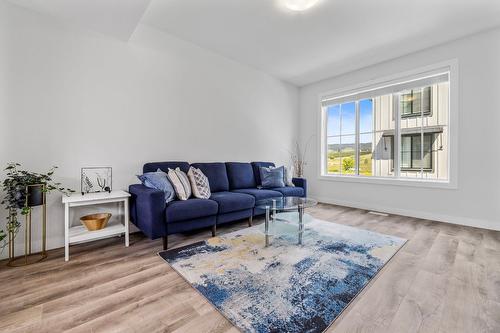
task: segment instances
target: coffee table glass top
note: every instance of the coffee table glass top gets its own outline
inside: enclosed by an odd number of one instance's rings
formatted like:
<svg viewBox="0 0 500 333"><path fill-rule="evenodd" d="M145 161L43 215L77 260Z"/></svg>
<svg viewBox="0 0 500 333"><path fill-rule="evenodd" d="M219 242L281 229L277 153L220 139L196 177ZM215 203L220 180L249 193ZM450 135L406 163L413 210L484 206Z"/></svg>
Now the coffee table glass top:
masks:
<svg viewBox="0 0 500 333"><path fill-rule="evenodd" d="M316 205L317 201L313 199L301 197L295 197L291 196L287 197L275 197L256 201L256 207L265 210L268 206L272 212L274 210L279 211L288 211L297 210L299 207L299 205L305 208L311 207Z"/></svg>

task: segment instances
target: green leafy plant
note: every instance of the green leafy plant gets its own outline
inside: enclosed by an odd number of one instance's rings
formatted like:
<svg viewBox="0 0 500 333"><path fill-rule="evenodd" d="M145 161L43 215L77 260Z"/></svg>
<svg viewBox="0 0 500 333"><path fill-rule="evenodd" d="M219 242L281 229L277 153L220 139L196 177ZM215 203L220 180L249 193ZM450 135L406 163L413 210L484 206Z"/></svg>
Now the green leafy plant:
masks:
<svg viewBox="0 0 500 333"><path fill-rule="evenodd" d="M342 158L343 169L344 171L348 171L354 168L354 159L352 157Z"/></svg>
<svg viewBox="0 0 500 333"><path fill-rule="evenodd" d="M16 235L21 224L18 219L19 212L23 215L28 215L32 207L26 207L25 202L27 194L27 186L40 184L44 185L42 192L49 193L53 191L58 191L66 195L76 191L68 188L61 187L61 183L55 182L53 176L57 167L53 167L46 173L36 173L20 169L21 164L17 163L8 163L4 171L6 171L6 177L2 182L2 189L5 195L0 204L4 205L5 209L8 210L7 222L4 230L0 228L0 248L3 249L7 244L6 239L8 232L12 232Z"/></svg>

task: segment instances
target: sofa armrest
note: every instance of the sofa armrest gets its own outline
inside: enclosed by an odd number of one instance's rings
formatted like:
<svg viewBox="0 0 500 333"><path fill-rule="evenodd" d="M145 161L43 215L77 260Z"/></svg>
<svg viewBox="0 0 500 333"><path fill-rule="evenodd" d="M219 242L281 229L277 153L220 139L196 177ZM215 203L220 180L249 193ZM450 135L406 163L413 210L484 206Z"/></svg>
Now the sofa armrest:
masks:
<svg viewBox="0 0 500 333"><path fill-rule="evenodd" d="M292 182L296 187L300 187L304 189L304 197L307 197L307 180L304 178L294 178L293 177Z"/></svg>
<svg viewBox="0 0 500 333"><path fill-rule="evenodd" d="M132 222L145 234L150 238L154 239L168 235L167 234L167 228L165 220L165 211L166 205L164 192L160 190L149 188L141 184L129 185L129 191L131 195L130 210Z"/></svg>

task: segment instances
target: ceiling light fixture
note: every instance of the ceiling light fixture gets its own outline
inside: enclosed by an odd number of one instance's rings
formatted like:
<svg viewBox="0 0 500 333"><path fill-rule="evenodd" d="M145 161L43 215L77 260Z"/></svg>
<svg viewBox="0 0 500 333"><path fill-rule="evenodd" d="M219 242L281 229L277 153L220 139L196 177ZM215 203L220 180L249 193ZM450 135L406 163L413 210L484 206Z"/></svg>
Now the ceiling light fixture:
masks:
<svg viewBox="0 0 500 333"><path fill-rule="evenodd" d="M308 9L315 5L319 0L284 0L284 6L290 10L297 11L303 11Z"/></svg>

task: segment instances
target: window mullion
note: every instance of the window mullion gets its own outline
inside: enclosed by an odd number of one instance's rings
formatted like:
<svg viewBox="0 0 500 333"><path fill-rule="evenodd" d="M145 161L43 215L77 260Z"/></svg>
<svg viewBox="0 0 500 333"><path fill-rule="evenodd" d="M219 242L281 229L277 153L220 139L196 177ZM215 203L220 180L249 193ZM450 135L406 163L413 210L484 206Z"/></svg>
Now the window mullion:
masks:
<svg viewBox="0 0 500 333"><path fill-rule="evenodd" d="M359 125L360 119L360 112L359 101L355 101L355 119L356 117L355 124L355 175L358 176L359 174L359 160L360 154L359 154L360 128L360 123Z"/></svg>
<svg viewBox="0 0 500 333"><path fill-rule="evenodd" d="M339 127L339 153L340 159L339 174L341 175L343 174L342 170L343 166L342 147L343 149L342 142L342 113L343 115L342 108L343 104L340 104L339 109L339 122L340 120Z"/></svg>
<svg viewBox="0 0 500 333"><path fill-rule="evenodd" d="M420 117L421 115L420 124L420 134L421 138L420 147L420 158L421 156L420 162L421 166L420 167L420 178L423 178L423 170L424 164L423 166L424 160L424 151L423 153L424 145L424 135L423 131L424 125L424 109L423 105L424 99L424 89L426 88L421 88L420 97Z"/></svg>
<svg viewBox="0 0 500 333"><path fill-rule="evenodd" d="M323 170L321 170L322 174L328 174L328 125L327 127L328 121L328 108L326 107L322 107L322 122L321 124L323 133L325 133L324 135L323 146L324 144L323 151Z"/></svg>
<svg viewBox="0 0 500 333"><path fill-rule="evenodd" d="M372 175L377 175L377 162L373 157L374 157L376 152L378 152L374 146L376 143L376 134L377 124L378 118L377 120L375 109L376 109L375 105L376 101L374 98L372 101L372 110L371 108L372 118L372 146L371 150L372 150Z"/></svg>
<svg viewBox="0 0 500 333"><path fill-rule="evenodd" d="M401 147L400 124L401 119L400 112L399 94L393 94L393 107L395 114L395 124L394 147L394 173L396 178L400 178L400 165Z"/></svg>
<svg viewBox="0 0 500 333"><path fill-rule="evenodd" d="M411 100L410 107L410 114L413 115L414 113L414 102L413 104L414 98L414 90L411 90L410 96Z"/></svg>

